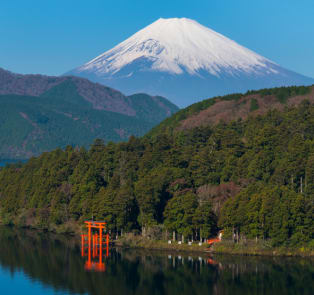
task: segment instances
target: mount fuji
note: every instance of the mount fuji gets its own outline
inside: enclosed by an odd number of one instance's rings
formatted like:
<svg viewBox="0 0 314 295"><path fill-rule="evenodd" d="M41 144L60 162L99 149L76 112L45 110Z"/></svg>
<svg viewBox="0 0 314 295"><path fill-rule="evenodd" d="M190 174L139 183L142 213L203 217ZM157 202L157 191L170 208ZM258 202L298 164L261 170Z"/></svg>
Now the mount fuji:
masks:
<svg viewBox="0 0 314 295"><path fill-rule="evenodd" d="M286 69L272 61L242 46L222 35L204 26L193 20L185 18L175 18L165 19L161 18L133 35L115 47L83 65L65 74L84 77L117 89L127 94L143 92L153 95L161 95L166 97L181 108L205 98L237 92L244 92L248 90L293 85L309 85L314 84L314 79L302 75Z"/></svg>

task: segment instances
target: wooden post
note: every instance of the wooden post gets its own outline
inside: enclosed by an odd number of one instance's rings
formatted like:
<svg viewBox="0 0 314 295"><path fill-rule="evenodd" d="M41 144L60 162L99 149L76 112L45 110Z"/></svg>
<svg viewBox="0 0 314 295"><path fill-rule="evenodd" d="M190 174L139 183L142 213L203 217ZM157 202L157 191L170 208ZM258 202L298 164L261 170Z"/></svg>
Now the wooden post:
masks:
<svg viewBox="0 0 314 295"><path fill-rule="evenodd" d="M92 225L88 224L88 240L89 248L91 245L91 226Z"/></svg>
<svg viewBox="0 0 314 295"><path fill-rule="evenodd" d="M102 238L102 230L103 230L102 226L100 226L99 231L99 243L101 249L102 247L102 243L103 245L102 241L103 243Z"/></svg>
<svg viewBox="0 0 314 295"><path fill-rule="evenodd" d="M93 258L94 258L96 254L95 251L95 235L92 236L93 244Z"/></svg>
<svg viewBox="0 0 314 295"><path fill-rule="evenodd" d="M102 232L103 228L100 224L100 230L99 228L100 233L99 240L99 246L100 244L99 248L100 262L101 264L102 262Z"/></svg>
<svg viewBox="0 0 314 295"><path fill-rule="evenodd" d="M81 256L84 257L84 236L82 233L81 238Z"/></svg>
<svg viewBox="0 0 314 295"><path fill-rule="evenodd" d="M88 263L90 266L91 262L91 243L90 236L89 236L88 251Z"/></svg>
<svg viewBox="0 0 314 295"><path fill-rule="evenodd" d="M92 225L88 224L88 260L90 263L91 259L91 226Z"/></svg>

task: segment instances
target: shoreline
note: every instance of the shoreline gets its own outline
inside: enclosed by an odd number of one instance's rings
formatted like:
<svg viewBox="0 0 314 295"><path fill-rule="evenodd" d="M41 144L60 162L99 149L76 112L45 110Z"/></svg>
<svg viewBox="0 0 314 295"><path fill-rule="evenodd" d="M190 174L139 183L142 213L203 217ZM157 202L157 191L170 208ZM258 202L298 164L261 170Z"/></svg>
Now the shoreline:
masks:
<svg viewBox="0 0 314 295"><path fill-rule="evenodd" d="M196 243L191 245L186 244L179 244L177 242L169 244L165 241L159 241L140 238L136 238L132 240L123 237L116 241L115 240L115 245L119 247L129 248L134 249L139 248L137 249L157 250L164 251L187 252L210 254L222 254L242 256L261 256L284 257L314 257L314 250L300 245L301 246L295 248L283 247L271 247L260 243L258 244L254 241L250 241L245 245L241 243L237 244L228 240L224 240L211 246L205 243L200 246Z"/></svg>
<svg viewBox="0 0 314 295"><path fill-rule="evenodd" d="M211 255L216 254L248 256L261 256L284 257L314 257L314 249L301 245L295 248L280 246L282 247L272 247L270 242L264 242L260 241L257 243L251 239L245 243L234 243L230 240L222 240L221 242L210 245L204 243L200 246L197 241L190 245L186 244L188 243L178 244L178 241L170 243L169 245L167 241L159 240L154 240L128 234L125 234L117 240L111 240L111 245L118 247L134 249L140 249L164 251L192 253L199 253ZM82 227L76 226L75 230L63 231L52 229L44 229L31 226L5 225L0 223L0 226L9 226L21 229L26 229L45 232L65 236L70 236L79 241L82 233Z"/></svg>

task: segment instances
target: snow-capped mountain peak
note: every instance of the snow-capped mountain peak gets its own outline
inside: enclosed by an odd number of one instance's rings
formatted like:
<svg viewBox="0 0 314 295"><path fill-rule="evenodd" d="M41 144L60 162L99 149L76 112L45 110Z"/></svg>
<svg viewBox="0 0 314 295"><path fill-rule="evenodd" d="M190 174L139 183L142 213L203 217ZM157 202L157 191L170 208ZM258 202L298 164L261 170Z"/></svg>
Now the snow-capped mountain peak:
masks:
<svg viewBox="0 0 314 295"><path fill-rule="evenodd" d="M136 33L112 49L104 53L87 63L65 74L81 76L117 89L127 94L132 94L138 92L144 92L153 95L163 95L179 106L186 106L199 100L213 96L255 89L294 85L305 85L314 84L314 80L283 68L266 58L238 44L234 41L204 26L193 20L185 18L175 18L165 19L161 18Z"/></svg>
<svg viewBox="0 0 314 295"><path fill-rule="evenodd" d="M160 19L136 33L132 36L112 49L92 60L77 70L95 70L98 74L109 73L115 74L122 68L140 58L146 58L152 62L151 70L163 71L175 74L181 74L185 71L191 74L195 74L200 70L205 70L218 77L221 69L235 69L253 73L257 67L267 67L267 59L239 45L235 42L193 20L185 18L176 18L166 19L160 18Z"/></svg>

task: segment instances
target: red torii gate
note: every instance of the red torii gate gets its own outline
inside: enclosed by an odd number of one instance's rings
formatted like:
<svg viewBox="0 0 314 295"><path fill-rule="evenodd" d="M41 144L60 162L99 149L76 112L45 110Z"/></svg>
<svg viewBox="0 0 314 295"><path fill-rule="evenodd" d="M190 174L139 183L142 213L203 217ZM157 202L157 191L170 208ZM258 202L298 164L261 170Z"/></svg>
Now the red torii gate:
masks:
<svg viewBox="0 0 314 295"><path fill-rule="evenodd" d="M85 264L85 269L88 270L105 271L105 266L102 260L102 255L103 245L106 244L106 255L108 258L109 252L109 234L104 234L107 240L103 241L103 232L106 228L106 222L100 221L85 221L86 226L88 229L88 234L82 234L81 237L82 253L82 257L86 256L85 255L85 238L88 237L88 260ZM99 255L99 262L93 262L91 259L91 248L93 248L93 258ZM92 234L92 229L98 229L100 234Z"/></svg>

